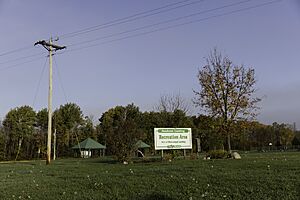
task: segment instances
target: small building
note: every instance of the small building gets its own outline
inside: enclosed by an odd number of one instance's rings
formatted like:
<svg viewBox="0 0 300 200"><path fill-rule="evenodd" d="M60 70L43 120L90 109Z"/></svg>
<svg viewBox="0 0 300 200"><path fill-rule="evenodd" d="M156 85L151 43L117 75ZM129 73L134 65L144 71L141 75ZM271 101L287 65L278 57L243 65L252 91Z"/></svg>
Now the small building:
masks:
<svg viewBox="0 0 300 200"><path fill-rule="evenodd" d="M140 157L140 156L143 157L145 156L145 149L151 148L149 147L151 146L145 143L141 140L138 140L136 144L137 148L138 148L137 152L137 156Z"/></svg>
<svg viewBox="0 0 300 200"><path fill-rule="evenodd" d="M138 140L136 144L139 149L151 148L149 147L151 146L145 143L141 140Z"/></svg>
<svg viewBox="0 0 300 200"><path fill-rule="evenodd" d="M86 139L78 144L78 145L73 146L72 149L76 150L78 153L78 149L80 153L80 157L85 158L89 158L98 153L99 156L104 156L105 154L105 152L106 146L101 144L94 140L90 138L88 138Z"/></svg>

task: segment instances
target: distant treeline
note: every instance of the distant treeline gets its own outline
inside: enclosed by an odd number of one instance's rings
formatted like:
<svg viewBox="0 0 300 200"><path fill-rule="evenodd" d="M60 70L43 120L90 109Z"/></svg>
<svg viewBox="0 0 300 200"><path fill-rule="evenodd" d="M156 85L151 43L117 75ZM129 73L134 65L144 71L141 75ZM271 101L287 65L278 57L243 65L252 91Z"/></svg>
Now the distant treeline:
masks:
<svg viewBox="0 0 300 200"><path fill-rule="evenodd" d="M118 156L118 152L123 149L131 155L133 148L129 147L138 140L142 140L151 146L150 152L155 153L154 147L153 130L158 127L183 127L192 128L193 139L200 138L201 151L207 151L215 149L224 149L227 144L226 136L221 133L222 126L219 119L203 115L195 116L188 116L185 111L178 109L171 111L162 110L162 111L141 112L138 107L132 104L125 106L117 106L106 111L99 119L97 125L93 124L94 119L83 115L80 107L72 102L61 106L53 114L53 132L56 131L56 155L59 157L73 156L72 146L85 139L90 137L107 146L107 154ZM37 112L33 110L30 106L23 106L10 110L1 123L0 132L0 160L12 160L45 158L46 154L48 119L47 109L43 109ZM231 124L230 129L232 138L231 143L232 149L248 151L252 149L263 150L267 148L287 150L291 145L300 145L300 132L294 131L292 125L274 123L271 125L265 125L258 122L241 121L237 121ZM196 153L196 148L192 150Z"/></svg>

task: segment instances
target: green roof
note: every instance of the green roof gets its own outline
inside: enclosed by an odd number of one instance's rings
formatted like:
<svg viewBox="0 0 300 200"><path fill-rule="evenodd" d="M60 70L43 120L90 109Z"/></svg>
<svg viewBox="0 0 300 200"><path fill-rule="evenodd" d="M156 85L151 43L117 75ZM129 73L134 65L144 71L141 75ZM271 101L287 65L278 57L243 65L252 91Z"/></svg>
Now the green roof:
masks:
<svg viewBox="0 0 300 200"><path fill-rule="evenodd" d="M71 148L73 149L106 149L106 146L103 145L90 138L87 138L87 139L79 143L79 145L76 145Z"/></svg>
<svg viewBox="0 0 300 200"><path fill-rule="evenodd" d="M136 144L138 148L150 148L150 145L149 145L145 143L141 140L139 140Z"/></svg>

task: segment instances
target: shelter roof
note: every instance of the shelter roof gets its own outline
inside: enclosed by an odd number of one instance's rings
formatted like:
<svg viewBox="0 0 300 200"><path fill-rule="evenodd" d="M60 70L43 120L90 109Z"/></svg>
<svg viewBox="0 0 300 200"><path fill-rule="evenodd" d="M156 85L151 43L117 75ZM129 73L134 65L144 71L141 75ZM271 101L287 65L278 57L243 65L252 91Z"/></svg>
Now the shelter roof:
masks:
<svg viewBox="0 0 300 200"><path fill-rule="evenodd" d="M145 143L141 140L138 140L140 141L136 141L138 142L136 143L139 149L140 148L150 148L150 145L149 145Z"/></svg>
<svg viewBox="0 0 300 200"><path fill-rule="evenodd" d="M90 138L88 138L86 139L78 144L78 145L73 146L72 149L106 149L106 146L105 146Z"/></svg>

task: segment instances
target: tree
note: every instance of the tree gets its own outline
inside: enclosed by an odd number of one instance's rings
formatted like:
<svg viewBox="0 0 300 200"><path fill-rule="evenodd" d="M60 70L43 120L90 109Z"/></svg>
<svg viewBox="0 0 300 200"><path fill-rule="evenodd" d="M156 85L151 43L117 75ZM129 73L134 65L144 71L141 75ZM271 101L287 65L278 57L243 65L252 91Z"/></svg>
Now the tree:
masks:
<svg viewBox="0 0 300 200"><path fill-rule="evenodd" d="M201 107L206 112L213 117L221 118L221 132L226 135L227 139L228 151L231 152L231 143L230 139L231 135L230 131L231 123L239 119L246 119L250 117L254 117L258 108L257 103L262 99L253 96L256 91L254 87L256 82L255 77L254 69L250 68L246 69L243 65L239 66L234 65L228 57L223 57L215 48L206 59L206 64L198 73L198 79L200 86L200 91L194 91L196 97L194 101L195 105Z"/></svg>
<svg viewBox="0 0 300 200"><path fill-rule="evenodd" d="M53 122L54 126L53 126L57 131L57 145L58 153L63 153L61 154L67 155L70 149L70 146L75 144L76 142L77 144L76 134L76 130L83 122L83 115L81 110L79 106L74 103L67 103L67 104L60 106L60 108L54 112L53 118L54 118Z"/></svg>
<svg viewBox="0 0 300 200"><path fill-rule="evenodd" d="M284 149L287 149L287 146L292 144L293 139L295 136L295 134L293 130L291 125L286 124L282 123L283 124L279 124L275 122L273 124L273 128L276 139L276 145L279 146L283 146Z"/></svg>
<svg viewBox="0 0 300 200"><path fill-rule="evenodd" d="M141 118L141 113L138 108L132 104L125 107L121 106L117 106L108 110L108 111L103 114L99 120L100 124L101 131L105 136L105 142L109 152L110 153L116 156L119 161L128 161L133 153L137 150L136 142L141 139L143 139L143 134L139 126Z"/></svg>
<svg viewBox="0 0 300 200"><path fill-rule="evenodd" d="M36 119L36 124L37 130L35 134L36 143L38 150L38 158L40 155L40 153L44 153L46 155L47 136L48 126L48 112L46 108L43 109L37 112Z"/></svg>
<svg viewBox="0 0 300 200"><path fill-rule="evenodd" d="M258 122L252 122L248 124L247 130L249 133L248 139L251 145L249 146L258 148L262 151L263 147L268 146L269 142L273 144L274 140L272 133L272 127L262 124Z"/></svg>
<svg viewBox="0 0 300 200"><path fill-rule="evenodd" d="M292 145L300 145L300 131L295 131L295 135L292 142Z"/></svg>
<svg viewBox="0 0 300 200"><path fill-rule="evenodd" d="M158 112L146 112L142 113L142 120L140 124L141 128L146 135L145 140L146 143L152 145L150 146L154 147L154 128L162 127L169 128L181 128L186 127L193 128L193 122L191 117L187 116L185 112L181 110L176 110L173 112L168 112L164 111Z"/></svg>
<svg viewBox="0 0 300 200"><path fill-rule="evenodd" d="M95 130L92 119L91 117L86 116L83 121L81 125L78 127L76 131L77 131L78 140L80 141L85 139L89 137L90 137L97 140L96 130Z"/></svg>
<svg viewBox="0 0 300 200"><path fill-rule="evenodd" d="M179 94L168 95L164 94L166 95L161 95L161 96L158 103L153 109L159 112L175 112L176 110L180 110L184 112L184 113L188 113L189 111L189 105L187 101Z"/></svg>
<svg viewBox="0 0 300 200"><path fill-rule="evenodd" d="M222 149L224 148L223 143L223 138L219 135L217 131L218 129L218 124L217 120L209 116L201 115L197 116L199 117L193 116L192 119L195 127L193 131L193 137L195 138L199 138L200 140L200 146L201 144L200 150L208 151L209 150L216 150L217 148Z"/></svg>
<svg viewBox="0 0 300 200"><path fill-rule="evenodd" d="M5 137L4 130L2 125L2 121L0 119L0 160L2 160L6 159L5 152Z"/></svg>
<svg viewBox="0 0 300 200"><path fill-rule="evenodd" d="M295 136L295 135L292 129L288 127L284 127L280 132L280 142L283 146L286 151L288 145L291 145L293 140Z"/></svg>
<svg viewBox="0 0 300 200"><path fill-rule="evenodd" d="M23 106L14 109L8 112L3 122L4 131L5 131L7 137L6 148L8 157L15 156L15 160L17 160L21 150L21 147L24 146L24 139L26 143L27 141L27 148L26 149L28 153L27 155L32 153L33 147L31 139L34 132L34 127L36 119L36 114L34 110L29 106Z"/></svg>

